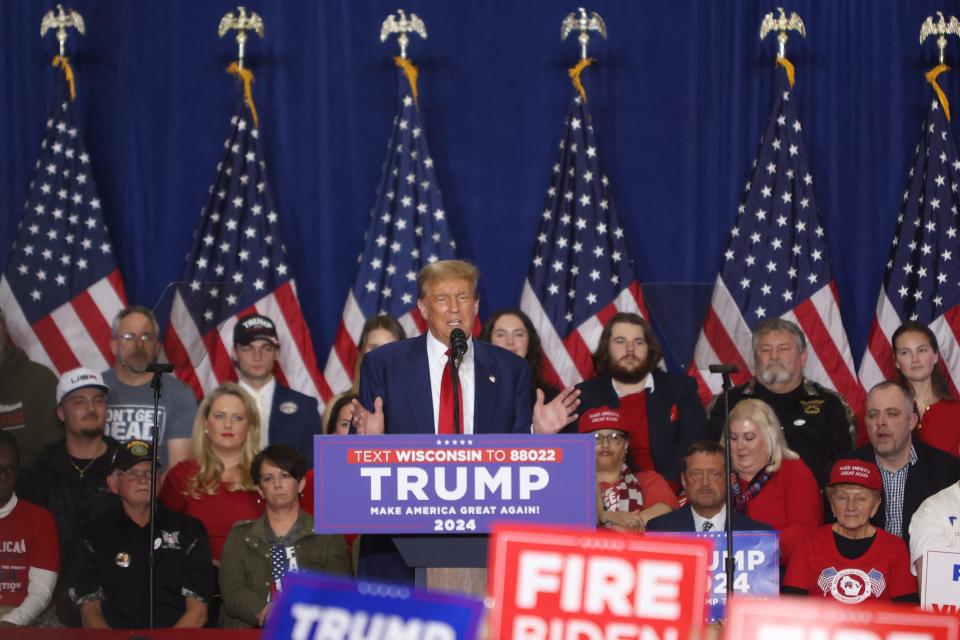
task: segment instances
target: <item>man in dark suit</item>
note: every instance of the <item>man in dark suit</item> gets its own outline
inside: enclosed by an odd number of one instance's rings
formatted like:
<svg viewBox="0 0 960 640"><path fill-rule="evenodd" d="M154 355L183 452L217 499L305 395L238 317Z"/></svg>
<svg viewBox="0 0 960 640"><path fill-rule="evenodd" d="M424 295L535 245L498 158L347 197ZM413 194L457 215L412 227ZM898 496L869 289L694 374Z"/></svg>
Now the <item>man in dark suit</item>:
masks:
<svg viewBox="0 0 960 640"><path fill-rule="evenodd" d="M725 465L724 448L714 441L704 440L695 443L688 448L684 457L681 480L689 501L684 507L652 519L646 525L646 531L676 532L721 531L726 530L726 509L725 504L727 485L725 481ZM771 530L769 526L751 519L733 509L731 517L734 531Z"/></svg>
<svg viewBox="0 0 960 640"><path fill-rule="evenodd" d="M239 319L234 329L233 353L240 386L254 398L260 411L262 427L260 449L270 445L285 445L301 451L312 465L313 457L313 435L322 433L317 399L298 392L280 384L273 375L274 366L280 347L276 326L270 318L259 314L251 314Z"/></svg>
<svg viewBox="0 0 960 640"><path fill-rule="evenodd" d="M506 433L555 432L570 419L576 401L575 397L566 405L548 408L541 398L530 411L530 369L523 359L500 347L473 340L470 336L479 305L476 290L479 273L473 265L458 259L434 262L423 268L418 276L418 310L428 325L428 331L418 337L381 346L364 357L360 373L360 399L354 402L354 424L360 434L453 433L453 406L448 399L452 385L448 363L451 332L460 328L467 337L468 347L459 368L462 433Z"/></svg>
<svg viewBox="0 0 960 640"><path fill-rule="evenodd" d="M606 323L593 356L597 376L579 384L581 414L590 409L602 407L620 408L630 436L629 453L635 467L642 470L655 470L666 478L675 490L679 489L681 460L688 447L705 437L705 412L697 394L696 382L689 376L661 371L657 367L662 357L662 349L649 323L635 313L617 313ZM570 424L563 431L575 433L578 425Z"/></svg>
<svg viewBox="0 0 960 640"><path fill-rule="evenodd" d="M866 429L870 443L854 451L853 457L877 463L883 483L882 503L872 521L874 525L902 538L909 546L909 526L913 514L924 500L960 479L960 461L953 456L911 437L919 419L911 387L892 381L885 381L874 386L867 395Z"/></svg>

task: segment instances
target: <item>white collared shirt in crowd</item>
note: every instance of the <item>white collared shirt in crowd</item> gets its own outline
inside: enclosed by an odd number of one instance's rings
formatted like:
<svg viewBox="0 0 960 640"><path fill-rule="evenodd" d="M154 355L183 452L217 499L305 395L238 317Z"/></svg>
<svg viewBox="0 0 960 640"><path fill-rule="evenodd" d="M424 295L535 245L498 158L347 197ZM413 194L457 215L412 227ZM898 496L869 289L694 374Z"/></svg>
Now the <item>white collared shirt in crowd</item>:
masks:
<svg viewBox="0 0 960 640"><path fill-rule="evenodd" d="M269 433L269 422L271 413L273 398L276 386L276 379L272 376L270 381L258 390L254 388L241 379L238 384L252 396L259 410L261 430L260 437L260 450L264 449L268 445Z"/></svg>

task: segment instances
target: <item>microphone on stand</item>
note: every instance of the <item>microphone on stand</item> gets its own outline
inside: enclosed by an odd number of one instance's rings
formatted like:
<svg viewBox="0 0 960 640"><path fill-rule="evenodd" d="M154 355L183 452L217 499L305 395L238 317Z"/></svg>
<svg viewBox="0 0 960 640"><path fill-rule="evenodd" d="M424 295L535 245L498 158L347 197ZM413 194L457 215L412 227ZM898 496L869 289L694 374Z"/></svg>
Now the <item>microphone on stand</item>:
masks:
<svg viewBox="0 0 960 640"><path fill-rule="evenodd" d="M450 344L452 352L453 362L458 368L468 348L467 337L462 329L457 328L452 331L450 335Z"/></svg>
<svg viewBox="0 0 960 640"><path fill-rule="evenodd" d="M454 405L454 428L456 434L463 434L463 426L460 422L460 407L462 400L460 396L459 385L459 367L468 348L467 337L462 329L457 328L452 331L450 335L451 360L450 375L452 379L452 386Z"/></svg>
<svg viewBox="0 0 960 640"><path fill-rule="evenodd" d="M708 368L710 373L717 373L721 374L728 373L738 373L739 371L738 366L731 364L712 364L708 366Z"/></svg>

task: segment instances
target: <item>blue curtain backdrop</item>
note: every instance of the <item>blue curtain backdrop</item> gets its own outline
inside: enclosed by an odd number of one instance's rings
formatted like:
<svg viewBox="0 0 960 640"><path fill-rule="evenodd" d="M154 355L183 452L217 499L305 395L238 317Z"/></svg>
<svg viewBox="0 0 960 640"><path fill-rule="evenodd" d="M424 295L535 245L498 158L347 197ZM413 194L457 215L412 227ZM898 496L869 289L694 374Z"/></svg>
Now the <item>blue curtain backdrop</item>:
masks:
<svg viewBox="0 0 960 640"><path fill-rule="evenodd" d="M599 62L584 73L602 161L609 178L642 283L713 283L771 104L775 40L758 41L760 20L776 3L726 0L598 0L589 6L607 20L609 40L592 39L590 52ZM74 0L86 22L87 36L72 35L67 47L77 73L79 117L131 302L153 304L166 284L179 278L225 135L237 87L224 70L237 53L233 38L217 39L218 20L236 5L225 0L141 2L125 0ZM566 71L579 56L575 41L559 42L560 21L576 5L547 0L414 0L403 6L425 19L430 39L414 38L409 53L420 69L420 106L459 253L481 268L481 314L518 302L571 89ZM395 0L248 0L245 6L263 16L267 36L248 45L248 66L257 74L254 90L272 182L290 259L321 363L329 349L363 241L395 106L395 45L378 43L380 21L398 6ZM910 163L931 93L922 73L936 63L935 45L918 46L919 24L937 10L960 14L960 3L928 0L806 0L789 5L803 17L809 35L789 39L788 55L796 65L799 108L845 320L856 361L862 355ZM53 4L36 0L4 0L0 32L0 263L5 264L16 230L54 91L55 38L38 38L41 17ZM680 328L673 355L686 360L703 317L694 309L664 320ZM958 71L940 80L949 98L957 97ZM955 39L948 48L948 62L960 58Z"/></svg>

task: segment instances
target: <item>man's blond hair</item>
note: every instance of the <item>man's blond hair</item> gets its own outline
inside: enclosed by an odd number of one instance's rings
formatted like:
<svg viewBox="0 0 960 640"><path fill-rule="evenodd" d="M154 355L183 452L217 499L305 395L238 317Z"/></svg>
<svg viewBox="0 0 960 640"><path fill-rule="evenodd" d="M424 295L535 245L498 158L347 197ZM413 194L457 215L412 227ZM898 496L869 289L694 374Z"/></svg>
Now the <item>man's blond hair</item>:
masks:
<svg viewBox="0 0 960 640"><path fill-rule="evenodd" d="M479 270L471 263L461 260L442 260L428 264L421 269L418 276L418 299L424 299L426 285L430 283L455 280L466 280L470 282L475 298L477 294L477 287L479 276Z"/></svg>

